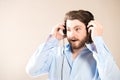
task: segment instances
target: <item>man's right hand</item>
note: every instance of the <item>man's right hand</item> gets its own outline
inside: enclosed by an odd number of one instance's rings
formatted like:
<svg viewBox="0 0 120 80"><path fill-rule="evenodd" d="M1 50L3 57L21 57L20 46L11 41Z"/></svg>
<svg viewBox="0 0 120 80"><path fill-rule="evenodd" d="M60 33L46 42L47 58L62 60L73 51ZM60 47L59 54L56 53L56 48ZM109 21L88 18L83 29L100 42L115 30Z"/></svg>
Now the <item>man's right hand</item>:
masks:
<svg viewBox="0 0 120 80"><path fill-rule="evenodd" d="M53 37L58 38L56 39L60 40L65 38L64 32L63 34L63 30L66 28L64 28L64 24L59 24L54 27L53 28L51 33Z"/></svg>

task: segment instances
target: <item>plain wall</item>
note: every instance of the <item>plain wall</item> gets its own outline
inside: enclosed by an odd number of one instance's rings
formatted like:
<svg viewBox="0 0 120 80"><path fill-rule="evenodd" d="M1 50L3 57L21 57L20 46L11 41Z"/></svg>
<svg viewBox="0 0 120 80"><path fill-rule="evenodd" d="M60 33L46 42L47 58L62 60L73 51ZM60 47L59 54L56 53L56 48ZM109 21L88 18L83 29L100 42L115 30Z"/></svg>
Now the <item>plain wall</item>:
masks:
<svg viewBox="0 0 120 80"><path fill-rule="evenodd" d="M64 14L70 10L74 10L83 9L91 11L95 16L95 19L101 23L104 27L104 31L103 38L108 47L112 53L113 56L115 60L119 67L120 67L120 49L119 45L120 37L120 30L119 32L120 26L120 0L0 0L0 80L46 80L48 75L44 75L37 78L33 78L27 75L25 71L25 68L27 63L29 59L36 49L47 37L47 36L50 32L52 27L58 23L59 23L63 22Z"/></svg>

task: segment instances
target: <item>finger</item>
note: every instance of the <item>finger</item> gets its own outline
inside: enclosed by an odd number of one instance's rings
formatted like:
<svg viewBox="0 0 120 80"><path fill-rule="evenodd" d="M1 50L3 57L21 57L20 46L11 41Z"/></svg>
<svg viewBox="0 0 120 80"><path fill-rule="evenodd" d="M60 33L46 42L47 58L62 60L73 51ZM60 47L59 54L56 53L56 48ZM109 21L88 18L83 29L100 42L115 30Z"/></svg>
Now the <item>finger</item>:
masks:
<svg viewBox="0 0 120 80"><path fill-rule="evenodd" d="M55 31L63 30L64 29L63 25L64 26L63 24L59 24L54 27Z"/></svg>

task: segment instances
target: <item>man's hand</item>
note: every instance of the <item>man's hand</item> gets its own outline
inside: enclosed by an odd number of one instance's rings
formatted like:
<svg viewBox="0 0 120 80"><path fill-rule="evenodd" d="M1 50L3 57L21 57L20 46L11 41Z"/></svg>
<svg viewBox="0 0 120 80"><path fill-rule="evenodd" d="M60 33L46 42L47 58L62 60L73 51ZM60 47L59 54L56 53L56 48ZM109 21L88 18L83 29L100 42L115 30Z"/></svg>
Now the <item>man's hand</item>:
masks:
<svg viewBox="0 0 120 80"><path fill-rule="evenodd" d="M88 27L88 34L90 32L91 29L91 37L93 41L94 37L96 37L96 36L102 36L102 33L103 33L103 28L102 25L96 21L90 21L87 27ZM92 25L92 26L91 25ZM90 27L91 26L91 27Z"/></svg>
<svg viewBox="0 0 120 80"><path fill-rule="evenodd" d="M65 39L65 35L63 33L64 28L65 30L64 25L65 24L59 24L57 25L53 28L51 33L53 37L57 38L59 40L63 39L64 37Z"/></svg>

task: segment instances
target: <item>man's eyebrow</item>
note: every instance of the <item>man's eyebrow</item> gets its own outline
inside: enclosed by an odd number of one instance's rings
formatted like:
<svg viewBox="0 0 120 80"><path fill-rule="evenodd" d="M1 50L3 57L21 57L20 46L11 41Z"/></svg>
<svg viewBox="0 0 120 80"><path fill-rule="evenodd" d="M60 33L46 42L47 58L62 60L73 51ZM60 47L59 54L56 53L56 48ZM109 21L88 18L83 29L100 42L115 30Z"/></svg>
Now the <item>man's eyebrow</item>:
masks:
<svg viewBox="0 0 120 80"><path fill-rule="evenodd" d="M72 28L79 28L77 27L81 28L83 26L79 25L77 25ZM71 28L69 27L68 25L67 29Z"/></svg>
<svg viewBox="0 0 120 80"><path fill-rule="evenodd" d="M73 28L79 28L77 27L81 28L83 26L79 25L77 25Z"/></svg>

